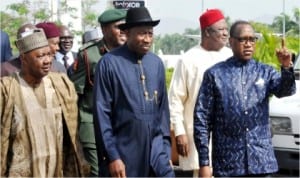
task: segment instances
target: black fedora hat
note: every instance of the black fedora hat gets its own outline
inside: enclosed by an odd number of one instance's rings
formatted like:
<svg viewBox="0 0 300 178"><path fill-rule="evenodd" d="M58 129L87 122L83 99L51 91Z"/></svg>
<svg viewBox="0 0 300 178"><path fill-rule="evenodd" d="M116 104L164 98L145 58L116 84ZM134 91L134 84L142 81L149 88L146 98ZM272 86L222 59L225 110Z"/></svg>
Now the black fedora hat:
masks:
<svg viewBox="0 0 300 178"><path fill-rule="evenodd" d="M149 12L147 8L143 7L139 7L141 8L132 8L127 11L126 20L127 21L123 24L120 24L119 27L122 30L124 30L132 27L144 25L149 26L156 26L161 21L159 20L152 20L152 19Z"/></svg>

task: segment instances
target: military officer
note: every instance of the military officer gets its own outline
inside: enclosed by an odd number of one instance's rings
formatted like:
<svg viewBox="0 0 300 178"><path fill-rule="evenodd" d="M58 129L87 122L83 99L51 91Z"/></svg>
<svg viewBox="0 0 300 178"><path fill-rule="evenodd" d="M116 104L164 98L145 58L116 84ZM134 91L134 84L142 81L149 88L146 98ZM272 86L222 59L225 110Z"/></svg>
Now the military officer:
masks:
<svg viewBox="0 0 300 178"><path fill-rule="evenodd" d="M72 67L72 73L70 74L70 78L74 83L76 89L79 96L78 104L79 110L79 121L80 119L79 131L80 139L83 145L85 155L87 160L91 165L91 176L98 176L100 171L98 166L98 162L96 149L94 129L93 122L93 83L95 68L97 63L103 55L114 48L118 47L124 44L126 40L126 37L123 31L120 30L118 26L125 22L126 11L118 9L110 9L105 11L99 16L98 21L102 31L103 37L100 41L95 41L84 44L84 46L80 48L78 54L78 58L75 62Z"/></svg>

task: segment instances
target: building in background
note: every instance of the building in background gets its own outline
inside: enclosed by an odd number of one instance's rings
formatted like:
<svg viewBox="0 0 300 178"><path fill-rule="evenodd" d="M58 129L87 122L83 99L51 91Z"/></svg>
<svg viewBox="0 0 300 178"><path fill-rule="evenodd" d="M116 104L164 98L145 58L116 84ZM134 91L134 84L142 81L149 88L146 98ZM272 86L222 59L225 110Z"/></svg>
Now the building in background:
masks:
<svg viewBox="0 0 300 178"><path fill-rule="evenodd" d="M130 8L147 7L146 2L146 0L107 0L107 7L113 7L117 9L126 9L126 10Z"/></svg>

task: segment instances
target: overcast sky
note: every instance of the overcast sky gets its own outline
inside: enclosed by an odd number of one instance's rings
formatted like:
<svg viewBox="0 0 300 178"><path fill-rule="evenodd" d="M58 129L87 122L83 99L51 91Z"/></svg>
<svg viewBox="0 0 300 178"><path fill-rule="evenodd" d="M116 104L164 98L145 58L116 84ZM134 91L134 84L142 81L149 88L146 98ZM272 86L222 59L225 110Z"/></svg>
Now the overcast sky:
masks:
<svg viewBox="0 0 300 178"><path fill-rule="evenodd" d="M185 28L192 28L194 29L199 27L199 23L198 19L201 14L203 10L214 8L218 8L222 10L225 16L229 16L232 21L240 19L245 20L252 20L265 23L272 23L274 17L278 16L282 13L284 8L286 14L293 16L293 8L300 8L300 0L203 0L147 0L146 2L151 14L153 19L160 19L161 23L156 27L156 33L162 34L169 33L176 33L174 32L182 33ZM106 0L99 0L98 6L100 13L105 9L107 4ZM282 7L285 3L285 8Z"/></svg>
<svg viewBox="0 0 300 178"><path fill-rule="evenodd" d="M271 23L274 17L280 15L283 11L285 9L285 13L291 16L293 15L292 10L295 8L300 8L300 0L203 0L146 0L147 6L151 14L153 19L160 19L161 23L155 28L155 32L160 34L171 33L176 33L174 32L182 33L185 28L199 28L199 23L198 19L201 14L203 10L214 8L218 8L222 10L225 15L230 17L231 21L239 19L246 20L252 20L265 23ZM105 10L107 4L107 0L99 0L99 2L94 9L99 12L99 14ZM21 2L21 0L0 0L0 9L4 10L7 4L14 2ZM285 3L285 8L282 7Z"/></svg>

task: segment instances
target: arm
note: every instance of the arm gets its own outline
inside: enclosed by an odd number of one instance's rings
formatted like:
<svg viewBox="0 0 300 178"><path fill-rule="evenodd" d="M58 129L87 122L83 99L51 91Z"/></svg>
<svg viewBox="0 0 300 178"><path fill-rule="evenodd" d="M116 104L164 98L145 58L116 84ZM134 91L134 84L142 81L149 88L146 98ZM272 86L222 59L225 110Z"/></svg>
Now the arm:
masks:
<svg viewBox="0 0 300 178"><path fill-rule="evenodd" d="M104 156L111 162L115 160L120 159L120 155L116 146L116 141L111 123L112 107L111 107L113 100L113 86L111 83L112 78L110 68L109 66L103 57L98 64L96 68L94 84L93 92L94 98L94 120L95 134L96 138L97 146L101 144L101 148L97 148L104 152ZM101 159L103 158L98 158Z"/></svg>
<svg viewBox="0 0 300 178"><path fill-rule="evenodd" d="M285 42L286 41L282 40L282 48L276 50L276 55L281 65L281 77L274 69L271 73L271 83L270 87L271 93L275 94L275 96L280 97L289 96L295 93L296 90L295 79L292 63L292 57L291 53L286 50L285 46Z"/></svg>
<svg viewBox="0 0 300 178"><path fill-rule="evenodd" d="M116 145L116 139L114 135L111 120L112 112L113 92L113 88L118 86L113 86L112 81L113 79L112 72L110 69L109 64L107 64L105 60L105 55L97 65L95 73L94 88L93 87L94 103L94 122L96 142L98 155L100 151L103 155L99 156L105 156L109 163L109 171L112 177L126 177L125 165L121 159L119 152ZM100 160L105 159L102 157L97 158Z"/></svg>
<svg viewBox="0 0 300 178"><path fill-rule="evenodd" d="M8 101L9 93L7 92L9 92L5 86L9 86L10 84L6 82L5 83L2 77L0 85L1 92L0 101L1 99L0 105L1 125L1 143L0 147L1 155L1 169L0 173L1 177L5 177L8 170L7 166L8 162L8 153L10 142L10 132L12 123L12 119L13 103L12 104L13 99L12 99Z"/></svg>
<svg viewBox="0 0 300 178"><path fill-rule="evenodd" d="M188 144L188 140L185 129L184 124L184 104L187 98L187 93L188 93L187 89L186 78L186 69L184 65L182 60L180 60L176 66L172 78L169 90L169 103L170 113L171 123L173 127L175 135L177 152L182 156L187 156L189 151Z"/></svg>
<svg viewBox="0 0 300 178"><path fill-rule="evenodd" d="M285 68L281 67L281 76L277 74L274 74L278 72L276 71L274 71L272 76L271 79L271 86L270 84L271 89L271 93L272 93L279 98L292 95L295 94L296 90L296 88L295 77L293 68L287 69L283 69Z"/></svg>
<svg viewBox="0 0 300 178"><path fill-rule="evenodd" d="M86 68L86 64L84 60L84 51L79 50L78 55L76 59L72 65L71 64L72 71L69 75L70 80L74 83L75 88L78 94L83 94L84 92L86 81L87 75Z"/></svg>
<svg viewBox="0 0 300 178"><path fill-rule="evenodd" d="M162 92L160 96L159 95L160 98L159 109L161 121L161 129L163 138L164 148L164 149L168 155L169 160L171 160L171 146L170 127L170 115L168 101L166 85L165 78L165 70L162 62L159 69L160 81L160 87L159 91L161 91Z"/></svg>
<svg viewBox="0 0 300 178"><path fill-rule="evenodd" d="M210 75L209 71L206 71L204 75L203 81L199 91L194 110L194 137L196 148L198 152L199 158L199 165L200 167L209 165L209 143L210 135L212 124L212 120L214 111L215 97L214 91L215 89L212 75Z"/></svg>

